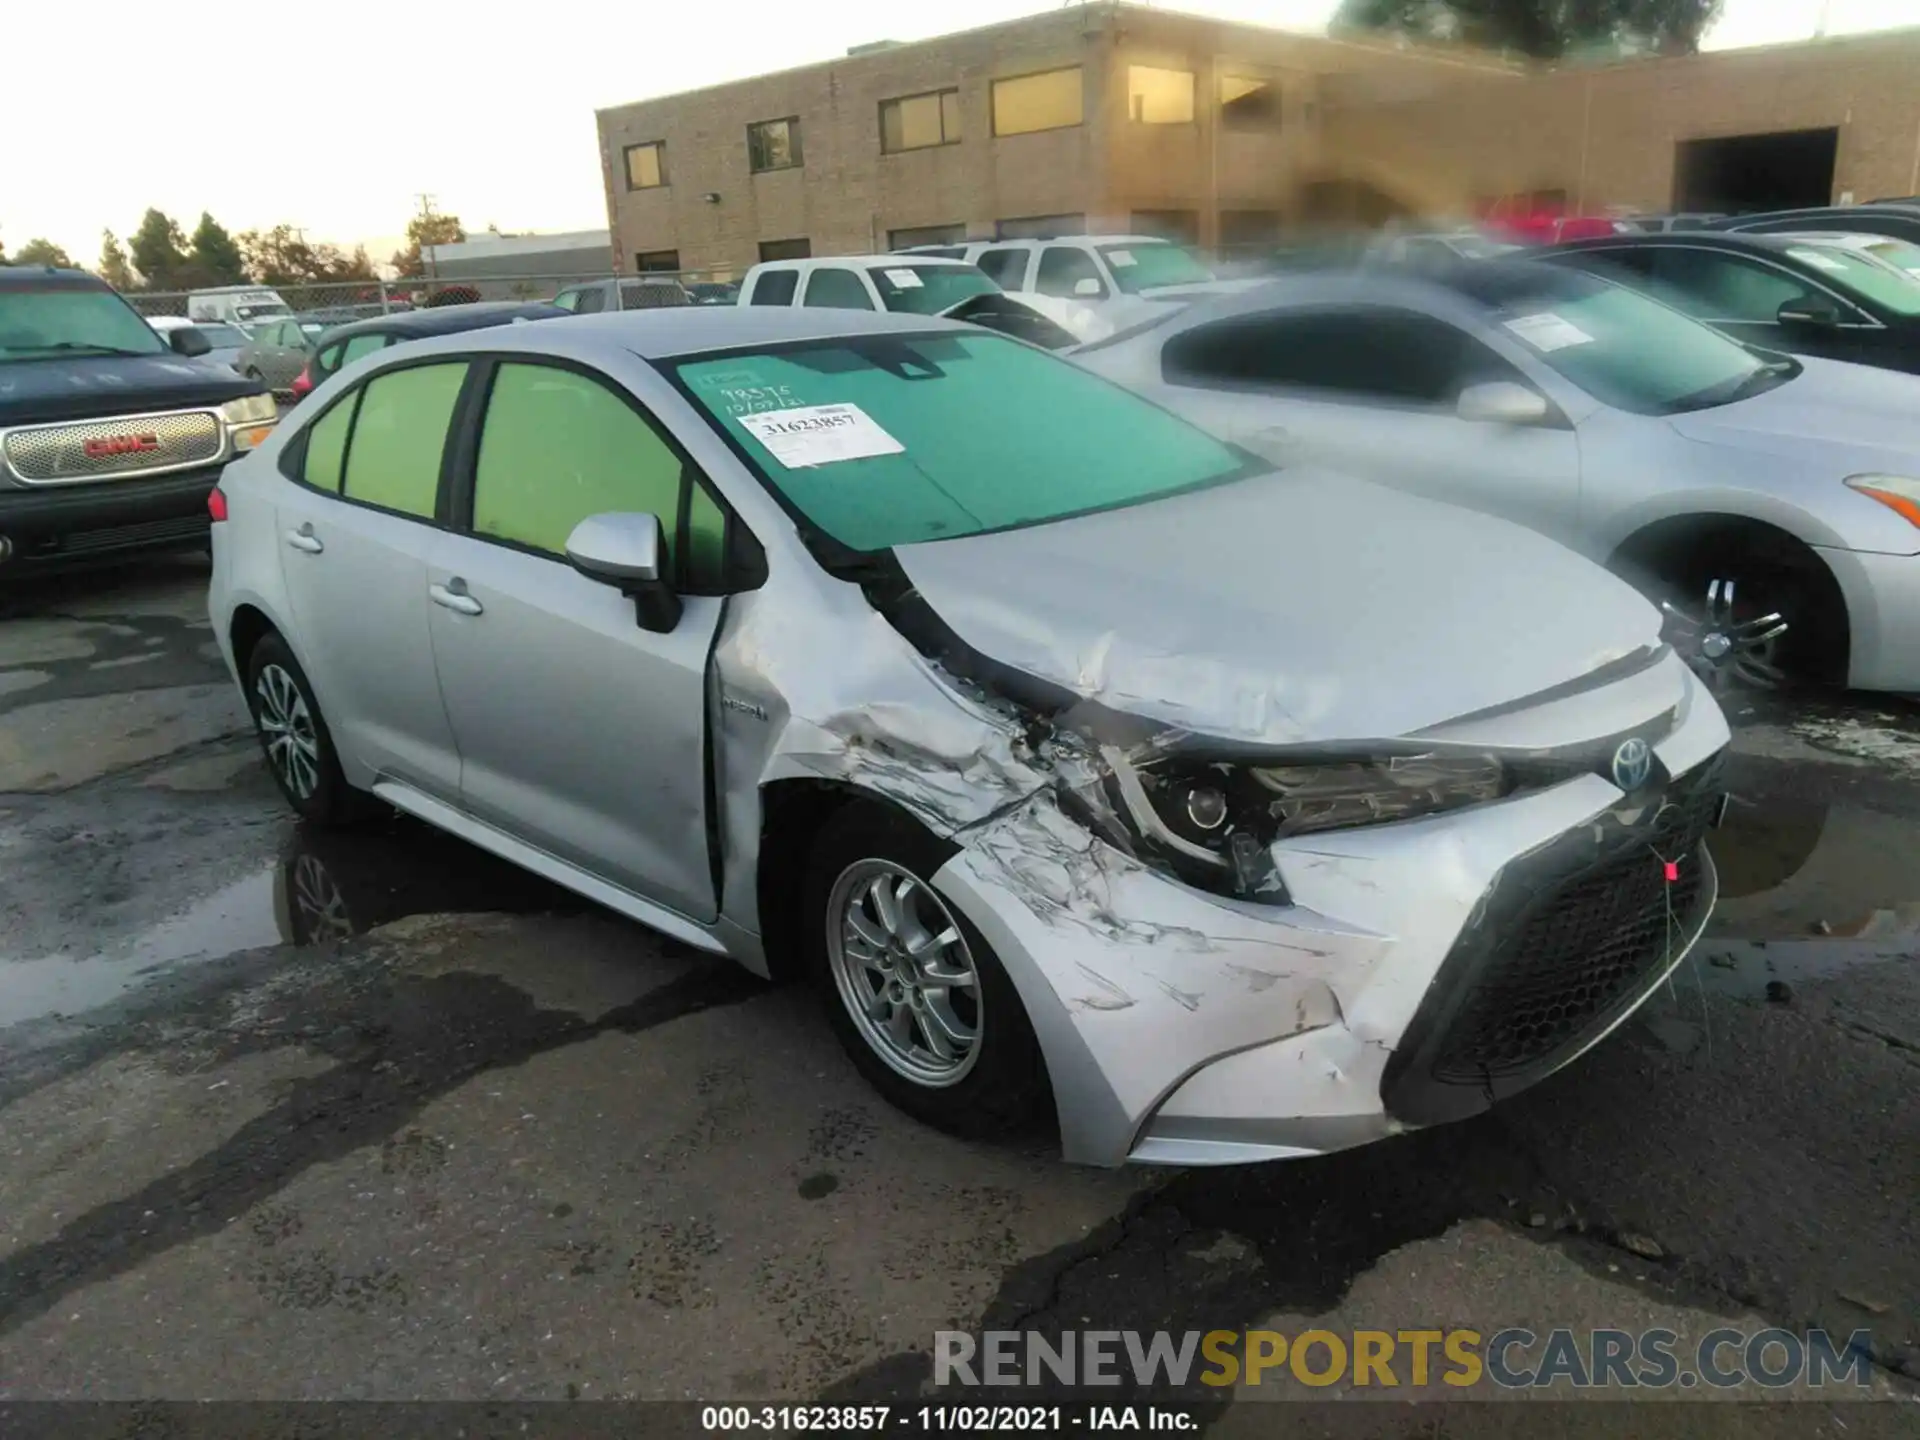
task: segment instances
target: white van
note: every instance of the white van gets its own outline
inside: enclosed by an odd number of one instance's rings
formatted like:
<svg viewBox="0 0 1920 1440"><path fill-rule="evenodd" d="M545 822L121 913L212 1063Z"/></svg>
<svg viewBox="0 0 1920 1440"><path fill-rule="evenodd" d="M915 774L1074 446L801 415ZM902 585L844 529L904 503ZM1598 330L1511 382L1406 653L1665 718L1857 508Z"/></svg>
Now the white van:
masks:
<svg viewBox="0 0 1920 1440"><path fill-rule="evenodd" d="M245 285L212 288L189 293L186 318L195 322L219 322L247 326L271 320L290 318L293 312L285 300L274 289Z"/></svg>

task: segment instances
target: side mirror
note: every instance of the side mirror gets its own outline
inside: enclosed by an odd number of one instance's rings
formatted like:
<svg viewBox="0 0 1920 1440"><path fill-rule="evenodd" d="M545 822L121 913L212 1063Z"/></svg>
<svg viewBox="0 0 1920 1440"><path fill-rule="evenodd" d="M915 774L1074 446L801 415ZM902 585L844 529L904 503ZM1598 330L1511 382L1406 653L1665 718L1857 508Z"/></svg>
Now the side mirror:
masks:
<svg viewBox="0 0 1920 1440"><path fill-rule="evenodd" d="M613 586L635 600L638 624L655 633L670 633L678 624L683 607L664 572L667 567L667 551L659 518L651 513L612 512L588 516L577 524L566 541L567 560L584 576Z"/></svg>
<svg viewBox="0 0 1920 1440"><path fill-rule="evenodd" d="M1549 417L1550 407L1544 396L1526 386L1508 381L1495 381L1467 386L1460 393L1457 403L1457 415L1464 420L1513 426L1539 425Z"/></svg>
<svg viewBox="0 0 1920 1440"><path fill-rule="evenodd" d="M183 357L192 358L206 355L212 350L211 344L203 332L191 326L171 330L168 335L168 343L173 352Z"/></svg>
<svg viewBox="0 0 1920 1440"><path fill-rule="evenodd" d="M1073 293L1076 297L1089 298L1101 298L1104 294L1104 287L1101 281L1096 278L1089 277L1078 280L1075 285Z"/></svg>
<svg viewBox="0 0 1920 1440"><path fill-rule="evenodd" d="M1810 297L1805 299L1785 301L1778 309L1776 317L1778 323L1783 326L1824 329L1836 327L1841 319L1834 306Z"/></svg>

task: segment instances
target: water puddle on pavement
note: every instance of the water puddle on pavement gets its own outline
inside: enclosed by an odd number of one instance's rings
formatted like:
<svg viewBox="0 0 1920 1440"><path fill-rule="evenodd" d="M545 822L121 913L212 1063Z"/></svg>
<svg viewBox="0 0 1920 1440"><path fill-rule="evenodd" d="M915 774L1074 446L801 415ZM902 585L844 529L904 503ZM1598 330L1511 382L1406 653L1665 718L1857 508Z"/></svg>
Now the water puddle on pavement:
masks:
<svg viewBox="0 0 1920 1440"><path fill-rule="evenodd" d="M1920 821L1816 800L1735 796L1721 829L1710 835L1709 844L1721 876L1721 899L1708 930L1676 983L1689 989L1695 977L1707 992L1758 1000L1786 998L1796 984L1829 978L1860 966L1884 963L1920 963Z"/></svg>
<svg viewBox="0 0 1920 1440"><path fill-rule="evenodd" d="M341 940L416 913L577 913L586 903L569 893L448 835L398 816L382 829L329 833L296 826L280 858L93 955L0 956L0 1028L47 1016L71 1016L111 1002L140 983L178 967L273 945L307 946Z"/></svg>

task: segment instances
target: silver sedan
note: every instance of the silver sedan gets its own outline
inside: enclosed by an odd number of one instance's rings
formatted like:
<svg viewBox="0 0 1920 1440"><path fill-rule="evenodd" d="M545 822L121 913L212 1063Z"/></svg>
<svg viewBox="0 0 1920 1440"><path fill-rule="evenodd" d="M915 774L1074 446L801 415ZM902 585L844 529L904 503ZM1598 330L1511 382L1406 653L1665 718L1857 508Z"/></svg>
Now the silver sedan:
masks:
<svg viewBox="0 0 1920 1440"><path fill-rule="evenodd" d="M343 822L384 801L694 946L773 977L810 974L852 1062L889 1100L932 1124L974 1135L1052 1119L1071 1160L1212 1163L1315 1154L1473 1113L1564 1065L1618 1025L1678 964L1706 922L1717 888L1706 845L1727 727L1708 691L1659 640L1659 614L1615 577L1517 526L1308 471L1282 473L1065 361L1005 337L929 317L806 309L686 307L460 333L396 346L345 367L215 490L210 617L285 798L312 822Z"/></svg>
<svg viewBox="0 0 1920 1440"><path fill-rule="evenodd" d="M1492 259L1423 278L1382 273L1302 275L1171 316L1163 324L1074 352L1080 362L1276 462L1322 464L1354 476L1518 521L1617 569L1670 608L1669 639L1707 674L1771 686L1791 674L1878 690L1920 692L1920 377L1752 349L1633 290L1537 263Z"/></svg>

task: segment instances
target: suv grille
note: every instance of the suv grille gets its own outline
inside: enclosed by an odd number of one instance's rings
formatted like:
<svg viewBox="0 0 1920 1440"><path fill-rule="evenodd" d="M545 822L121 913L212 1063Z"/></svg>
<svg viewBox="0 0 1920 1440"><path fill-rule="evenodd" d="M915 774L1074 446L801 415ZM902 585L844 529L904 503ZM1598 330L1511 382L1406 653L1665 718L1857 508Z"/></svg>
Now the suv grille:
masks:
<svg viewBox="0 0 1920 1440"><path fill-rule="evenodd" d="M1700 851L1718 801L1718 765L1687 779L1657 819L1645 846L1636 845L1541 897L1526 922L1495 951L1461 1006L1431 1071L1435 1081L1475 1085L1521 1072L1549 1058L1610 1017L1616 1006L1637 995L1666 964L1671 943L1692 932L1704 876ZM1678 880L1666 881L1663 859L1679 862Z"/></svg>
<svg viewBox="0 0 1920 1440"><path fill-rule="evenodd" d="M15 475L25 483L53 483L101 479L171 470L217 460L225 442L218 417L205 411L107 419L13 430L4 436L5 459Z"/></svg>

